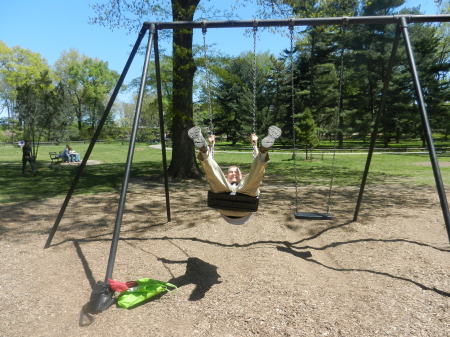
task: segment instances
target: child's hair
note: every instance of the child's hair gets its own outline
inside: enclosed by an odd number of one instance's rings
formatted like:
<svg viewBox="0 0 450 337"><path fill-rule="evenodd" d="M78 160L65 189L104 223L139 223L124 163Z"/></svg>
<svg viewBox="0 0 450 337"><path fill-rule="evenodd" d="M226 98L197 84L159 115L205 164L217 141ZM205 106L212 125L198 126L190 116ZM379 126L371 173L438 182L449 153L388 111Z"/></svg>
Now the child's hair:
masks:
<svg viewBox="0 0 450 337"><path fill-rule="evenodd" d="M233 165L229 167L227 171L227 172L232 168L237 168L238 171L240 176L242 176L242 173L239 166L235 165Z"/></svg>

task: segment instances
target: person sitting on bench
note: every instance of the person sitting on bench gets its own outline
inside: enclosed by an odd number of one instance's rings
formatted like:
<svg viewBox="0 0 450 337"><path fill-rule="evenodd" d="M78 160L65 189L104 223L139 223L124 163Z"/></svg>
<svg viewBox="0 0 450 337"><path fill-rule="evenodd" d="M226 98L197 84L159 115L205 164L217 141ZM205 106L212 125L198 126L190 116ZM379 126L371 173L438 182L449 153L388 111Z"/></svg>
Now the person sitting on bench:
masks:
<svg viewBox="0 0 450 337"><path fill-rule="evenodd" d="M68 145L67 144L61 155L62 159L63 157L63 162L70 162L70 146Z"/></svg>
<svg viewBox="0 0 450 337"><path fill-rule="evenodd" d="M269 161L268 151L275 141L281 134L281 130L274 125L269 128L268 136L262 139L261 143L260 152L257 148L258 138L256 134L251 134L251 141L254 151L254 158L248 175L243 178L239 167L234 165L229 167L226 176L213 157L215 139L215 135L210 135L208 139L210 146L208 147L201 131L201 127L195 126L188 131L189 136L194 142L195 146L199 149L199 153L197 157L200 161L205 172L206 178L209 184L211 192L216 193L221 193L228 192L231 194L240 193L255 197L259 196L259 188L263 178L265 169ZM225 210L218 209L225 221L232 224L245 224L252 216L253 212L245 212Z"/></svg>

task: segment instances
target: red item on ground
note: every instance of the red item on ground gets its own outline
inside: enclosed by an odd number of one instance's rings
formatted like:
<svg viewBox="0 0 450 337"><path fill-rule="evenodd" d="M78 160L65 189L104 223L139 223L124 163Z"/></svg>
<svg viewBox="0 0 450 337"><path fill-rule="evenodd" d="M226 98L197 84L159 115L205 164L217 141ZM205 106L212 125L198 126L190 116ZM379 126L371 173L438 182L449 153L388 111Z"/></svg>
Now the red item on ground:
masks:
<svg viewBox="0 0 450 337"><path fill-rule="evenodd" d="M129 281L125 283L123 282L116 281L111 279L108 279L109 286L112 291L122 292L132 287L137 286L137 282L133 281Z"/></svg>

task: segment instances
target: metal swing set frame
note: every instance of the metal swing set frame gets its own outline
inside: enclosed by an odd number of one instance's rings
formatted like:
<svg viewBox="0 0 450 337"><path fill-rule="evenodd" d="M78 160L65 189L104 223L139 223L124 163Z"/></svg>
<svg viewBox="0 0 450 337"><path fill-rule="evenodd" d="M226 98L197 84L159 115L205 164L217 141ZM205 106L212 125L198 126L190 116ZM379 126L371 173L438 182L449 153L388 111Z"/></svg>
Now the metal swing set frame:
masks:
<svg viewBox="0 0 450 337"><path fill-rule="evenodd" d="M159 30L221 28L283 27L332 25L391 24L397 25L397 30L382 91L380 103L371 138L368 154L353 218L353 222L357 220L372 157L381 117L384 111L393 66L401 35L404 41L409 64L418 104L426 137L429 154L441 207L449 239L450 241L450 213L431 132L427 111L410 41L408 30L408 23L429 23L450 22L450 15L396 15L394 16L339 17L317 18L306 18L279 20L223 21L203 22L147 22L143 24L138 36L116 86L101 118L81 164L77 171L46 242L45 248L49 248L69 202L112 107L140 45L147 31L149 34L139 91L123 180L105 279L105 283L112 275L119 237L129 180L138 127L152 46L154 47L154 56L157 92L162 148L167 219L171 221L164 127L158 37Z"/></svg>

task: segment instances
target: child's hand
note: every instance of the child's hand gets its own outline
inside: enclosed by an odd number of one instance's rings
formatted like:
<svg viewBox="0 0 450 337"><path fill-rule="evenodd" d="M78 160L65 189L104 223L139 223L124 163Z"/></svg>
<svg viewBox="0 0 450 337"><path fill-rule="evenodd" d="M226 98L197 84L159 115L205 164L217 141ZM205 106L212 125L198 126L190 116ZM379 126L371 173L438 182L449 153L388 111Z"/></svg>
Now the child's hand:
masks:
<svg viewBox="0 0 450 337"><path fill-rule="evenodd" d="M252 146L257 146L258 141L258 137L257 135L253 133L252 135L251 133L251 140Z"/></svg>

